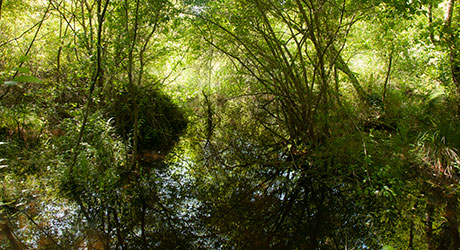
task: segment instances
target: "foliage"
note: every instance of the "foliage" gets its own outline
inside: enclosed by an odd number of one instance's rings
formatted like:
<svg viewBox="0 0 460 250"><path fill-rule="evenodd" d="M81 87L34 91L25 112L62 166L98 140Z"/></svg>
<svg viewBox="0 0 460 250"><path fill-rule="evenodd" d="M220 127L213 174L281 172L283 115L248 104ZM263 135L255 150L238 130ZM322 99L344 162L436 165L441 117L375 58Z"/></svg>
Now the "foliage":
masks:
<svg viewBox="0 0 460 250"><path fill-rule="evenodd" d="M197 1L135 0L3 1L0 5L0 248L71 249L453 249L460 249L458 192L460 135L460 78L457 0L392 1L244 0Z"/></svg>
<svg viewBox="0 0 460 250"><path fill-rule="evenodd" d="M135 90L138 94L135 99L136 105L140 108L141 112L139 116L139 145L138 150L161 152L166 155L178 140L186 127L186 121L183 112L163 94L157 90L146 87L140 87ZM114 118L119 135L127 138L131 134L134 123L133 105L128 92L120 92L110 101L111 105L107 113Z"/></svg>

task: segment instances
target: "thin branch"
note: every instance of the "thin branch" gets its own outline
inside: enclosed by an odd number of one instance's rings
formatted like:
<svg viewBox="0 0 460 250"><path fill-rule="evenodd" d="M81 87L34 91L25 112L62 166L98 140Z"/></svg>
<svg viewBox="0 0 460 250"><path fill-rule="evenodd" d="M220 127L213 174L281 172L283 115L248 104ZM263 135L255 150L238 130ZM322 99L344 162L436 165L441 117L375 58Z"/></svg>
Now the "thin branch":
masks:
<svg viewBox="0 0 460 250"><path fill-rule="evenodd" d="M132 32L134 32L131 39L132 43L129 49L128 56L128 63L127 67L128 71L128 88L131 95L131 100L133 107L134 118L133 131L132 155L130 165L130 167L133 171L137 162L136 158L137 158L139 139L139 109L137 101L137 90L134 82L133 75L133 67L134 63L133 59L133 55L136 45L138 35L139 23L138 16L140 4L138 0L136 2L136 7L134 15L134 24ZM142 57L143 51L141 57L141 67L143 67ZM127 4L126 9L128 15L128 6ZM126 23L129 25L129 22Z"/></svg>
<svg viewBox="0 0 460 250"><path fill-rule="evenodd" d="M262 50L263 49L253 44L248 44L248 41L243 41L241 37L238 36L234 33L220 24L205 17L201 15L192 14L188 13L185 13L199 18L206 22L207 22L217 27L235 39L246 51L249 55L250 60L254 62L254 61L264 69L266 73L270 74L271 77L275 78L272 73L272 70L263 63L253 52L256 49ZM241 63L245 68L249 70L248 66L244 63L242 59L236 56L225 50L211 41L204 39L211 45L225 54L235 59ZM250 69L251 74L259 80L260 78L256 76L255 72ZM251 48L249 45L255 46L255 48ZM263 83L265 82L261 81Z"/></svg>
<svg viewBox="0 0 460 250"><path fill-rule="evenodd" d="M64 250L64 248L60 245L58 243L50 234L46 231L37 223L35 221L29 214L24 211L20 210L20 212L26 216L43 234L51 241L52 241L54 245L55 245L60 249Z"/></svg>
<svg viewBox="0 0 460 250"><path fill-rule="evenodd" d="M431 2L430 2L428 10L428 18L430 31L430 35L429 36L432 43L435 44L439 43L439 41L435 39L434 35L433 26L433 7Z"/></svg>
<svg viewBox="0 0 460 250"><path fill-rule="evenodd" d="M66 31L69 27L72 31L76 37L77 33L71 22L74 21L75 21L76 17L75 13L71 12L71 11L66 9L65 4L61 7L60 4L58 5L54 5L55 10L59 13L61 17L67 24ZM70 19L67 18L65 14L67 14L64 12L68 12L71 16Z"/></svg>
<svg viewBox="0 0 460 250"><path fill-rule="evenodd" d="M33 38L26 51L24 55L25 56L27 56L31 50L32 47L37 38L39 32L41 28L43 23L47 18L48 13L52 4L51 0L50 0L46 10L41 20L38 24L38 27ZM17 76L19 72L19 68L25 63L25 60L22 60L19 65L18 68L14 74L11 79L13 79ZM10 85L9 85L6 90L0 97L0 101L7 95L11 87Z"/></svg>
<svg viewBox="0 0 460 250"><path fill-rule="evenodd" d="M2 47L9 43L17 40L21 38L30 31L40 24L43 21L40 21L38 22L31 27L25 31L19 36L2 43L1 45L0 43L0 47Z"/></svg>
<svg viewBox="0 0 460 250"><path fill-rule="evenodd" d="M76 164L77 159L79 152L79 147L81 143L85 129L91 106L93 102L92 97L95 87L96 83L97 83L101 73L101 66L102 60L101 56L102 48L101 41L102 43L102 32L103 24L107 8L110 1L111 0L107 0L103 9L99 17L99 21L97 39L97 50L96 67L89 91L88 100L84 117L84 119L81 125L80 130L74 150L74 156L71 164L69 168L69 173L71 182L75 181L74 180L74 174L73 170ZM101 0L100 0L98 6L100 10Z"/></svg>
<svg viewBox="0 0 460 250"><path fill-rule="evenodd" d="M387 90L387 86L389 82L392 67L392 63L394 50L392 49L390 53L389 58L388 67L384 84L383 92L382 97L382 102L384 106L385 104L385 99Z"/></svg>

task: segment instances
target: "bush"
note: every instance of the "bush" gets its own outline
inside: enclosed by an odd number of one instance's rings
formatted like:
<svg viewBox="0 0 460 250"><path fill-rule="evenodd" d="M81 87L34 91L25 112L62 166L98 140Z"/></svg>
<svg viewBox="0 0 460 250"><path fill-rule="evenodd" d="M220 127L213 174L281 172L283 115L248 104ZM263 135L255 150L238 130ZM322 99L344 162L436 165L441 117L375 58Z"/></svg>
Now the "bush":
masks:
<svg viewBox="0 0 460 250"><path fill-rule="evenodd" d="M126 91L117 93L113 98L108 110L108 114L115 119L116 128L118 133L126 139L132 139L135 118L134 105L137 105L139 112L139 125L138 146L138 151L158 151L162 154L168 153L173 147L187 126L187 122L184 113L169 97L157 90L150 87L142 86L136 88L135 95Z"/></svg>

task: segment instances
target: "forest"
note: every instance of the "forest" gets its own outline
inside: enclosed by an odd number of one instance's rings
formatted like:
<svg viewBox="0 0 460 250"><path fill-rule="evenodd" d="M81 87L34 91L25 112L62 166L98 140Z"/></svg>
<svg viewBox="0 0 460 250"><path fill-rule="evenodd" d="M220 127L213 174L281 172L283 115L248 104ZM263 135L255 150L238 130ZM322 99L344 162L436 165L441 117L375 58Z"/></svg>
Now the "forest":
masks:
<svg viewBox="0 0 460 250"><path fill-rule="evenodd" d="M286 249L331 250L371 249L380 250L460 250L460 2L452 0L0 0L0 249Z"/></svg>

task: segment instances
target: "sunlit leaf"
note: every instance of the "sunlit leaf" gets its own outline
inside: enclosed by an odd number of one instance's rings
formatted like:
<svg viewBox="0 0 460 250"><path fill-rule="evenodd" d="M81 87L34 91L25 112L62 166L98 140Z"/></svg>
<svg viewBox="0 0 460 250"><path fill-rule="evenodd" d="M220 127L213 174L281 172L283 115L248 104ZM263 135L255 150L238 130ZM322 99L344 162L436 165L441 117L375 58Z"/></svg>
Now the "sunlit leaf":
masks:
<svg viewBox="0 0 460 250"><path fill-rule="evenodd" d="M392 246L388 245L386 245L381 249L384 250L395 250Z"/></svg>
<svg viewBox="0 0 460 250"><path fill-rule="evenodd" d="M26 203L24 202L22 202L17 204L14 206L18 207L26 205Z"/></svg>
<svg viewBox="0 0 460 250"><path fill-rule="evenodd" d="M15 81L5 81L4 84L8 86L13 86L17 84L19 82Z"/></svg>
<svg viewBox="0 0 460 250"><path fill-rule="evenodd" d="M0 206L7 206L15 203L15 201L6 202L0 201Z"/></svg>
<svg viewBox="0 0 460 250"><path fill-rule="evenodd" d="M41 83L42 81L36 77L34 76L19 76L15 78L14 77L14 81L20 82L37 83Z"/></svg>
<svg viewBox="0 0 460 250"><path fill-rule="evenodd" d="M29 73L30 71L31 70L27 67L20 67L16 69L18 72L23 73Z"/></svg>
<svg viewBox="0 0 460 250"><path fill-rule="evenodd" d="M30 58L30 56L26 55L25 56L21 56L19 60L21 63L28 61Z"/></svg>

